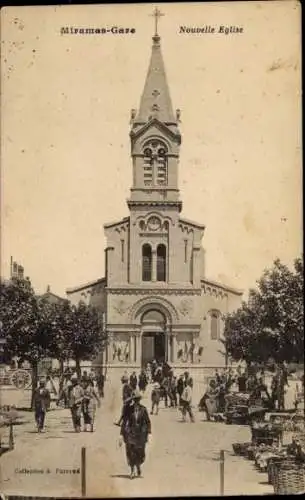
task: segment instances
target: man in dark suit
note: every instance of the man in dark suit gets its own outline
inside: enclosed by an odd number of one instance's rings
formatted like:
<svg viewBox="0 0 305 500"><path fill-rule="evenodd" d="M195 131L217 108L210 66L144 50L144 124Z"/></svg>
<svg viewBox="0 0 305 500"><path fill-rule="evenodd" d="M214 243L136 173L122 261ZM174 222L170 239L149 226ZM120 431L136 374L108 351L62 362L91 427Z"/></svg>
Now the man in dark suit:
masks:
<svg viewBox="0 0 305 500"><path fill-rule="evenodd" d="M141 474L141 466L145 460L145 447L151 433L151 422L146 407L140 404L141 394L139 391L135 391L132 397L134 403L129 406L129 410L123 416L123 423L122 421L120 436L121 434L120 445L124 439L125 444L127 461L131 470L130 477L132 480L135 476L135 467L140 478Z"/></svg>
<svg viewBox="0 0 305 500"><path fill-rule="evenodd" d="M39 383L39 387L35 389L34 396L34 401L35 419L37 426L38 433L43 431L45 420L45 416L50 406L51 399L49 390L45 388L46 383L42 379Z"/></svg>

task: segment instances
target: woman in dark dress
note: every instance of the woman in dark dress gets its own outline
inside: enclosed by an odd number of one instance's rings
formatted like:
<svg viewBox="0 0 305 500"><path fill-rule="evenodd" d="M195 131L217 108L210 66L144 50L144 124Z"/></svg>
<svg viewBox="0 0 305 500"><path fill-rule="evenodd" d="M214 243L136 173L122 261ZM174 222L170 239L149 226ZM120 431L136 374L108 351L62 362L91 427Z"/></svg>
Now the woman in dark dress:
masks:
<svg viewBox="0 0 305 500"><path fill-rule="evenodd" d="M144 370L141 370L139 377L138 383L139 389L141 392L145 392L146 388L148 384L148 382L146 374Z"/></svg>
<svg viewBox="0 0 305 500"><path fill-rule="evenodd" d="M245 372L243 371L242 370L240 366L237 369L237 378L238 388L238 392L242 393L246 392L247 388L247 376Z"/></svg>
<svg viewBox="0 0 305 500"><path fill-rule="evenodd" d="M133 372L130 377L129 382L130 385L133 390L136 390L138 383L138 379L136 373L137 372Z"/></svg>
<svg viewBox="0 0 305 500"><path fill-rule="evenodd" d="M121 427L121 438L125 442L127 462L131 469L130 476L132 480L135 476L135 468L138 476L141 476L141 466L145 460L145 450L149 435L151 434L151 422L146 408L140 404L141 395L139 391L135 391L132 397L133 401L128 410L123 416L123 421ZM123 444L121 440L119 444Z"/></svg>
<svg viewBox="0 0 305 500"><path fill-rule="evenodd" d="M184 382L183 375L181 374L178 379L177 384L178 402L179 407L181 404L181 398L184 388Z"/></svg>

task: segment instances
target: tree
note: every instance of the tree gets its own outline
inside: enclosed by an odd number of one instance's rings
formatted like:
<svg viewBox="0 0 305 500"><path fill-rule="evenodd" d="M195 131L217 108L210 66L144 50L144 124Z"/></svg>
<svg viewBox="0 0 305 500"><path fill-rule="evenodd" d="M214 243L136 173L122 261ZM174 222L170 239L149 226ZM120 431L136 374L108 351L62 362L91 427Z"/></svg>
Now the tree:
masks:
<svg viewBox="0 0 305 500"><path fill-rule="evenodd" d="M250 289L248 302L243 302L241 306L235 313L227 315L225 319L225 343L228 354L235 360L244 359L248 364L252 361L265 362L271 358L278 363L295 361L301 363L304 359L304 318L303 295L304 282L303 277L303 260L299 258L294 261L294 269L290 270L287 266L281 263L279 259L275 260L272 268L265 271L257 283L257 289Z"/></svg>
<svg viewBox="0 0 305 500"><path fill-rule="evenodd" d="M33 401L33 391L37 387L38 377L38 362L42 359L48 357L57 359L62 363L67 359L75 359L77 372L80 377L80 361L92 359L105 345L106 340L97 310L83 303L73 307L68 300L57 304L51 303L46 299L36 296L29 280L15 279L5 282L1 281L0 312L1 335L5 340L3 347L3 356L7 362L16 356L19 360L19 365L26 360L32 365L32 403Z"/></svg>
<svg viewBox="0 0 305 500"><path fill-rule="evenodd" d="M105 346L105 338L99 314L96 309L81 302L76 306L72 305L68 302L54 305L54 312L52 324L53 334L57 347L55 347L56 352L55 357L60 360L73 359L76 364L76 372L80 377L80 361L93 359Z"/></svg>
<svg viewBox="0 0 305 500"><path fill-rule="evenodd" d="M54 349L54 341L50 321L52 311L49 304L44 301L38 300L29 280L15 278L7 282L1 282L0 310L0 316L2 327L2 334L5 338L5 342L3 346L4 356L5 360L10 360L14 357L18 357L19 365L26 360L31 364L32 370L32 404L33 402L33 394L37 385L38 377L38 364L39 360L45 357L52 357Z"/></svg>

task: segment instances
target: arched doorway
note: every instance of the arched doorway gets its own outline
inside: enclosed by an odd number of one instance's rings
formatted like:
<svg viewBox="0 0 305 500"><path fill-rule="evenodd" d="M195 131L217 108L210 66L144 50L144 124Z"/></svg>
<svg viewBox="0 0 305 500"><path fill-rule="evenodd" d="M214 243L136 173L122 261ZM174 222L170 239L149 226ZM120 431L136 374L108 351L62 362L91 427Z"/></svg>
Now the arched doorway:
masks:
<svg viewBox="0 0 305 500"><path fill-rule="evenodd" d="M153 309L155 310L150 310L144 313L141 319L142 329L142 357L141 362L142 366L146 366L146 364L154 359L158 361L162 362L167 360L166 323L166 318L160 311Z"/></svg>

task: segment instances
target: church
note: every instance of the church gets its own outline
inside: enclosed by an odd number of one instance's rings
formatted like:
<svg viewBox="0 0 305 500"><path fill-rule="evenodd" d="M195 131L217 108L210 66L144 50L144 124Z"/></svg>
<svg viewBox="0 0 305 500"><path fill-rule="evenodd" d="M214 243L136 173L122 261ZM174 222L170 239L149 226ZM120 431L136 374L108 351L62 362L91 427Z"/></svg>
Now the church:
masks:
<svg viewBox="0 0 305 500"><path fill-rule="evenodd" d="M181 217L182 207L178 183L179 154L182 141L179 126L180 110L173 110L161 49L161 39L156 28L152 41L151 57L138 111L132 109L130 135L133 182L127 203L129 214L121 220L103 225L108 245L105 250L105 276L93 282L68 289L67 296L72 303L77 303L81 300L96 307L102 314L109 341L103 361L109 369L138 370L154 359L167 362L176 369L189 369L225 366L226 361L221 341L224 326L223 315L237 309L241 303L242 291L205 278L205 253L202 243L205 225Z"/></svg>

